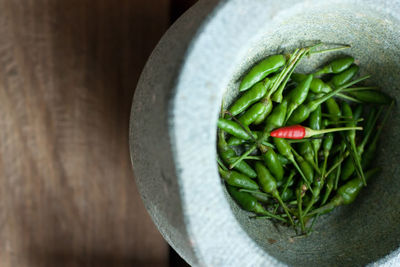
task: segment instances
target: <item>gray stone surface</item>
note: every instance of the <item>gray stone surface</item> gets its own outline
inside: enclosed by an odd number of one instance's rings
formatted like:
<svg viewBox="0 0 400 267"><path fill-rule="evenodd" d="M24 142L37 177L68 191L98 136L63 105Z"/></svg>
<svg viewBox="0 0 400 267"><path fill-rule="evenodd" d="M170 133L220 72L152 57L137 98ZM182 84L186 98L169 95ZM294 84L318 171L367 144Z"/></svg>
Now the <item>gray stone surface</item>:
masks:
<svg viewBox="0 0 400 267"><path fill-rule="evenodd" d="M234 0L230 1L201 1L180 19L164 36L147 63L136 90L132 112L130 137L133 168L139 188L147 209L166 240L192 265L205 266L278 266L282 265L303 266L362 266L368 264L376 266L398 266L400 262L399 250L400 234L398 227L400 221L399 166L400 153L396 149L400 140L398 110L395 111L380 144L375 162L384 168L383 172L373 180L354 204L337 210L334 214L322 218L316 226L316 231L311 237L289 241L292 231L282 227L276 228L267 221L249 221L247 213L241 210L227 196L219 178L215 161L216 123L222 97L228 102L237 92L237 81L247 68L259 59L276 51L288 51L306 41L315 40L338 43L349 43L353 46L348 52L358 59L363 71L372 75L371 83L381 85L383 89L397 98L400 81L399 71L400 67L400 1L343 0L323 1L301 1ZM319 65L322 57L312 57L299 67L306 71ZM324 55L322 61L329 59L330 55ZM271 244L272 239L278 241Z"/></svg>

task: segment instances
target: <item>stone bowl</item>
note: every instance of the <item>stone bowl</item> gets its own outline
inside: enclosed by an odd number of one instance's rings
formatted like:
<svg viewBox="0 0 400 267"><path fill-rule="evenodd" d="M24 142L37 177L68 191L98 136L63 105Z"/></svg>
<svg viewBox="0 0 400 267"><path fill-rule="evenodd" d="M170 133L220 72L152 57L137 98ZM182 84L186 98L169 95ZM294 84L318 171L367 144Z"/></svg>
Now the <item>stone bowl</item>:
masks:
<svg viewBox="0 0 400 267"><path fill-rule="evenodd" d="M384 91L397 98L400 81L400 1L358 0L303 1L285 0L278 1L266 0L249 1L234 0L230 1L200 1L173 25L158 44L145 66L136 90L131 116L130 145L134 172L141 196L153 220L168 243L191 265L206 266L360 266L371 265L400 266L400 192L399 166L400 154L397 150L400 142L398 112L396 107L386 127L376 157L375 164L382 166L383 171L369 183L354 204L337 209L333 214L322 217L315 227L315 231L310 237L291 239L293 232L285 227L276 227L267 220L250 220L247 212L241 210L228 196L217 172L216 155L216 124L222 98L229 102L237 93L238 80L250 66L263 57L278 52L289 51L307 41L318 40L325 42L351 44L352 48L345 52L358 59L363 73L372 74L371 83L380 85ZM312 57L299 67L305 71L318 66L336 54L317 56L318 62Z"/></svg>

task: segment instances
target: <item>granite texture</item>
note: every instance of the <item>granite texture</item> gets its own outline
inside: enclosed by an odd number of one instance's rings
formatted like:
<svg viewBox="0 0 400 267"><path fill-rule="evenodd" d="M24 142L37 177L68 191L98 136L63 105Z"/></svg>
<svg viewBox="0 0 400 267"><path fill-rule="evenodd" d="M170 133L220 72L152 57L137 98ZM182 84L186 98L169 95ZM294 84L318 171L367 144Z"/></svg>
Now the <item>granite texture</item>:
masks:
<svg viewBox="0 0 400 267"><path fill-rule="evenodd" d="M397 98L399 94L400 44L400 1L343 0L323 1L301 1L234 0L230 1L201 1L185 14L164 36L147 63L137 87L133 103L130 134L132 162L136 179L145 204L154 221L165 238L190 264L198 266L364 266L368 264L375 266L398 266L400 262L400 232L398 228L400 220L399 168L400 152L394 149L400 141L398 112L396 108L380 144L375 163L383 166L384 171L370 183L358 200L354 204L339 209L331 215L323 217L318 223L312 237L292 240L292 230L281 227L276 228L267 220L248 220L248 214L237 207L227 195L217 173L216 158L216 123L222 98L227 104L237 93L238 80L251 65L262 57L277 52L288 51L309 41L316 40L335 43L350 43L353 47L345 52L356 56L363 72L372 74L371 83L381 85L382 89ZM306 71L316 67L334 54L308 58L299 68Z"/></svg>

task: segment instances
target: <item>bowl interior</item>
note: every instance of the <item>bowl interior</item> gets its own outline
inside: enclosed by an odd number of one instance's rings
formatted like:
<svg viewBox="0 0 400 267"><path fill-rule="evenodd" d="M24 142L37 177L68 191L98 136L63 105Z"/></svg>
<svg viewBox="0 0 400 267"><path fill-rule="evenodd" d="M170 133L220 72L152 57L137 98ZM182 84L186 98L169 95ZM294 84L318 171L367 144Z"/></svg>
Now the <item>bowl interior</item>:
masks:
<svg viewBox="0 0 400 267"><path fill-rule="evenodd" d="M243 211L227 196L237 220L251 238L270 255L287 264L298 266L332 266L363 265L380 259L398 247L400 240L398 225L400 221L400 195L398 191L400 184L398 163L400 159L400 154L397 150L400 139L398 110L396 106L382 134L374 164L383 168L382 173L372 179L353 204L339 208L330 215L322 216L315 225L313 234L306 238L289 238L295 234L291 229L274 225L267 220L249 220L249 214ZM290 51L295 47L301 46L303 41L318 40L335 43L347 43L353 46L344 52L354 56L360 66L361 75L370 74L369 83L378 86L393 97L398 98L400 79L399 73L400 67L400 25L398 19L386 15L375 7L370 9L366 6L354 4L337 3L333 0L321 4L292 9L277 17L273 23L274 27L268 29L262 37L252 41L252 45L236 72L225 94L225 102L229 104L237 94L238 80L249 67L261 58L277 52ZM341 53L330 53L308 57L298 66L300 70L306 72L316 68L331 57Z"/></svg>

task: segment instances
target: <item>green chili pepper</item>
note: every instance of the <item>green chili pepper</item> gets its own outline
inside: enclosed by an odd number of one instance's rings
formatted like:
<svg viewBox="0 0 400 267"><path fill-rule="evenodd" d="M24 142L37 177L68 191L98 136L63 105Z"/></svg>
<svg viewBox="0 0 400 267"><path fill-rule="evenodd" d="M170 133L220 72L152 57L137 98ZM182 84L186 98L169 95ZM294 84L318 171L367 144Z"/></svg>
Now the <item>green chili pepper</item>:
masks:
<svg viewBox="0 0 400 267"><path fill-rule="evenodd" d="M314 160L315 160L315 158L313 146L310 139L309 141L302 142L298 144L298 151L300 155L304 157L304 158L314 169L317 173L320 173L320 171Z"/></svg>
<svg viewBox="0 0 400 267"><path fill-rule="evenodd" d="M283 100L281 103L274 107L272 113L267 117L266 122L262 136L258 138L259 141L263 141L267 139L268 138L271 131L282 126L284 123L287 107L288 104L286 100Z"/></svg>
<svg viewBox="0 0 400 267"><path fill-rule="evenodd" d="M339 206L351 204L355 200L363 186L364 186L363 181L357 177L350 180L339 188L336 195L332 199L330 202L323 206L310 212L309 215L319 214L323 214L328 212ZM378 173L380 170L379 168L375 168L370 170L366 172L365 177L367 180Z"/></svg>
<svg viewBox="0 0 400 267"><path fill-rule="evenodd" d="M354 120L346 124L347 126L352 127L356 126L356 124L354 121L355 118L354 118L352 110L350 106L347 102L343 102L342 105L342 112L343 116L350 118ZM350 142L354 142L355 144L356 131L354 130L350 130L345 133L348 138Z"/></svg>
<svg viewBox="0 0 400 267"><path fill-rule="evenodd" d="M314 130L318 130L322 129L322 110L321 106L318 106L318 108L310 114L309 120L310 126L310 128ZM315 164L319 165L318 164L318 153L322 143L322 139L316 138L311 141L314 152L315 160Z"/></svg>
<svg viewBox="0 0 400 267"><path fill-rule="evenodd" d="M332 89L328 84L324 83L321 79L317 78L313 78L313 79L310 86L310 91L312 91L314 93L328 93L333 90Z"/></svg>
<svg viewBox="0 0 400 267"><path fill-rule="evenodd" d="M333 100L332 97L339 94L342 91L346 88L365 79L369 77L370 76L365 76L353 81L342 84L332 91L315 99L311 100L307 103L299 106L297 108L290 117L288 121L288 124L298 124L306 120L309 116L311 112L312 112L320 105L327 100L328 104L326 105L335 105ZM340 108L336 105L338 107L335 107L339 109Z"/></svg>
<svg viewBox="0 0 400 267"><path fill-rule="evenodd" d="M307 76L306 74L300 73L293 73L290 77L290 79L296 83L299 83L304 80Z"/></svg>
<svg viewBox="0 0 400 267"><path fill-rule="evenodd" d="M261 112L258 116L254 121L254 124L257 125L262 124L260 123L264 122L267 117L271 112L273 107L272 101L269 99L265 99L260 102L261 105L265 106L265 108L262 113Z"/></svg>
<svg viewBox="0 0 400 267"><path fill-rule="evenodd" d="M270 97L273 92L273 87L281 74L282 73L278 73L276 74L270 78L271 83L271 87L267 94L261 100L258 104L254 104L256 105L259 105L263 107L264 108L259 107L261 110L257 117L254 121L254 124L257 125L261 124L266 118L270 113L272 109L273 105Z"/></svg>
<svg viewBox="0 0 400 267"><path fill-rule="evenodd" d="M265 99L255 104L248 109L239 119L239 121L243 123L245 125L249 125L253 123L258 124L262 122L268 115L271 111L273 106L271 100L267 99Z"/></svg>
<svg viewBox="0 0 400 267"><path fill-rule="evenodd" d="M354 111L354 112L353 116L355 121L356 121L361 118L361 116L363 112L363 105L359 104L360 105L357 105Z"/></svg>
<svg viewBox="0 0 400 267"><path fill-rule="evenodd" d="M341 180L345 181L349 179L353 173L354 173L355 169L353 161L349 156L344 162L343 164L341 176Z"/></svg>
<svg viewBox="0 0 400 267"><path fill-rule="evenodd" d="M285 167L286 165L290 163L290 162L287 158L280 154L277 154L278 159L282 166Z"/></svg>
<svg viewBox="0 0 400 267"><path fill-rule="evenodd" d="M228 139L227 144L230 146L235 146L244 144L250 140L247 140L243 139L233 136ZM252 131L257 140L262 134L262 132L258 131Z"/></svg>
<svg viewBox="0 0 400 267"><path fill-rule="evenodd" d="M282 165L278 157L278 156L273 149L268 149L266 153L263 154L263 158L264 162L273 175L277 180L278 181L282 181L284 174L283 166Z"/></svg>
<svg viewBox="0 0 400 267"><path fill-rule="evenodd" d="M304 121L309 117L311 112L315 111L322 103L330 99L335 95L345 88L346 87L340 87L335 90L328 93L319 98L313 100L305 104L299 105L295 111L293 112L288 121L288 124L298 124Z"/></svg>
<svg viewBox="0 0 400 267"><path fill-rule="evenodd" d="M342 113L340 108L335 99L331 98L325 102L326 109L327 107L328 114L332 115L333 116L333 120L338 120L339 117L341 117Z"/></svg>
<svg viewBox="0 0 400 267"><path fill-rule="evenodd" d="M314 180L313 189L313 193L311 198L308 202L305 211L304 209L304 214L307 215L307 214L312 207L319 199L320 193L323 187L324 183L324 179L318 177L318 178Z"/></svg>
<svg viewBox="0 0 400 267"><path fill-rule="evenodd" d="M349 92L349 94L364 103L375 104L387 105L391 103L392 102L392 98L383 92L382 91L374 90L362 90L364 91Z"/></svg>
<svg viewBox="0 0 400 267"><path fill-rule="evenodd" d="M361 163L363 169L367 168L369 164L373 161L374 158L376 158L377 141L378 139L376 138L375 137L366 150L362 158Z"/></svg>
<svg viewBox="0 0 400 267"><path fill-rule="evenodd" d="M299 165L296 161L294 156L292 147L291 146L286 139L280 138L273 138L274 143L276 147L280 154L281 154L289 160L295 167L302 177L308 188L310 188L310 184L308 179L303 172L303 171Z"/></svg>
<svg viewBox="0 0 400 267"><path fill-rule="evenodd" d="M264 129L264 133L268 133L274 129L283 126L286 115L287 108L289 103L285 100L279 104L275 107L270 115L266 120L266 125Z"/></svg>
<svg viewBox="0 0 400 267"><path fill-rule="evenodd" d="M258 63L253 67L250 70L243 78L239 87L239 91L243 91L247 90L255 84L270 74L277 71L286 64L286 60L284 55L273 55L266 58Z"/></svg>
<svg viewBox="0 0 400 267"><path fill-rule="evenodd" d="M350 56L344 56L346 57L339 58L332 61L315 73L315 75L327 74L332 73L339 73L345 70L354 62L354 58Z"/></svg>
<svg viewBox="0 0 400 267"><path fill-rule="evenodd" d="M294 194L293 189L289 188L287 188L282 192L281 197L282 201L286 202L290 200L294 197Z"/></svg>
<svg viewBox="0 0 400 267"><path fill-rule="evenodd" d="M322 205L327 201L336 184L339 179L341 172L341 167L344 156L343 157L344 147L343 142L338 146L342 147L340 149L340 153L335 157L333 161L336 166L336 172L332 171L328 176L328 180L326 184L326 188L324 197L322 201Z"/></svg>
<svg viewBox="0 0 400 267"><path fill-rule="evenodd" d="M234 150L228 146L228 145L225 140L223 131L219 131L218 146L218 148L219 154L223 161L228 164L232 164L235 160L236 154ZM234 168L236 170L246 175L251 178L255 178L257 175L255 171L244 161L239 162Z"/></svg>
<svg viewBox="0 0 400 267"><path fill-rule="evenodd" d="M306 103L314 100L318 98L323 96L325 94L316 94L309 91L306 101L305 101Z"/></svg>
<svg viewBox="0 0 400 267"><path fill-rule="evenodd" d="M336 88L348 82L354 77L355 77L359 70L359 67L356 65L352 65L351 67L343 71L338 74L334 75L331 80L330 83Z"/></svg>
<svg viewBox="0 0 400 267"><path fill-rule="evenodd" d="M314 77L310 85L310 86L309 90L312 92L317 94L322 93L328 93L333 90L332 89L328 84L323 82L321 79L317 78ZM296 83L298 83L304 80L307 76L308 75L297 73L293 73L291 77Z"/></svg>
<svg viewBox="0 0 400 267"><path fill-rule="evenodd" d="M292 148L293 153L300 168L307 179L308 184L306 186L311 185L314 179L314 170L312 166L300 155L293 149Z"/></svg>
<svg viewBox="0 0 400 267"><path fill-rule="evenodd" d="M226 171L219 167L219 172L221 176L229 185L241 188L247 189L256 190L259 188L257 183L245 175L235 171Z"/></svg>
<svg viewBox="0 0 400 267"><path fill-rule="evenodd" d="M245 192L250 194L258 201L263 202L261 203L266 203L270 202L271 198L271 196L265 193L258 190L240 189L239 188L239 192Z"/></svg>
<svg viewBox="0 0 400 267"><path fill-rule="evenodd" d="M258 214L265 215L278 220L286 222L286 220L281 217L277 215L273 214L265 209L257 200L255 197L250 194L245 192L241 192L234 187L233 186L227 185L227 189L230 194L232 197L244 210Z"/></svg>
<svg viewBox="0 0 400 267"><path fill-rule="evenodd" d="M234 136L242 139L247 140L251 139L251 137L237 122L221 118L219 118L218 123L218 127L228 133Z"/></svg>
<svg viewBox="0 0 400 267"><path fill-rule="evenodd" d="M299 83L297 87L292 90L287 96L288 102L287 114L286 119L290 118L291 115L294 110L306 100L311 82L313 78L313 75L308 75L306 79Z"/></svg>
<svg viewBox="0 0 400 267"><path fill-rule="evenodd" d="M281 205L289 219L292 225L294 225L294 223L286 205L283 202L277 189L277 184L275 179L268 170L262 163L258 162L256 162L255 166L257 174L258 180L264 192L269 193L275 198L277 199L280 205Z"/></svg>
<svg viewBox="0 0 400 267"><path fill-rule="evenodd" d="M326 134L324 139L322 143L323 150L324 160L322 171L322 174L326 173L325 172L328 158L333 145L334 137L335 136L331 133L327 133L329 134Z"/></svg>
<svg viewBox="0 0 400 267"><path fill-rule="evenodd" d="M297 48L291 55L274 55L263 60L250 69L241 82L239 91L244 92L218 120L218 155L219 173L232 197L244 210L255 212L257 218L274 218L300 228L303 234L309 234L314 223L319 216L338 206L352 203L369 177L375 174L377 170L363 171L375 157L379 137L383 126L375 127L385 104L392 103L383 120L385 122L394 103L390 97L375 87L351 86L369 77L355 78L359 70L352 57L348 56L333 60L313 74L294 73L295 68L304 57L313 53L314 47ZM318 138L290 141L282 137L302 137L294 134L295 130L304 132L306 128L306 136L310 136L309 131L324 131L325 135ZM325 133L331 131L327 126L331 124L341 128L361 129L359 122L363 127L362 136L358 136L354 130L338 133ZM377 108L372 108L364 123L363 110L364 104L380 104L379 113ZM319 79L315 75L333 74L327 83L325 78ZM261 132L255 131L261 128L251 125L265 124ZM286 87L295 88L283 96ZM305 226L314 217L311 227ZM230 138L227 144L225 140L226 132ZM292 215L298 219L294 225ZM255 170L245 161L250 161ZM272 101L279 103L275 107ZM226 120L224 114L230 115ZM287 134L283 131L293 131ZM295 177L299 173L301 178ZM257 177L257 181L250 179ZM276 72L268 77L271 72Z"/></svg>
<svg viewBox="0 0 400 267"><path fill-rule="evenodd" d="M292 148L286 139L280 138L273 138L274 143L276 147L280 154L287 158L289 161L293 162L294 160L294 156L292 152Z"/></svg>
<svg viewBox="0 0 400 267"><path fill-rule="evenodd" d="M267 77L266 80L257 83L253 86L252 86L250 90L246 91L238 100L236 100L229 110L233 117L244 111L250 106L254 103L255 103L264 97L271 82Z"/></svg>

